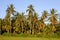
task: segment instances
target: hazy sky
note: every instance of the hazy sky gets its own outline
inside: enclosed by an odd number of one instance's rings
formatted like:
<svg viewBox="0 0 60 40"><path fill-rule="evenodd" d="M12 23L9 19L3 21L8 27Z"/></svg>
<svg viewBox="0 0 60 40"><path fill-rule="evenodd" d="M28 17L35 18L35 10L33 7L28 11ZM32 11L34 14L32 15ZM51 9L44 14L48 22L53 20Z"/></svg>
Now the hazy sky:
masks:
<svg viewBox="0 0 60 40"><path fill-rule="evenodd" d="M0 18L4 18L6 13L6 10L10 3L11 5L11 3L14 4L15 10L19 12L26 12L28 6L31 4L35 7L34 8L38 14L39 15L41 15L41 13L43 10L47 10L48 11L53 8L55 8L58 12L59 14L60 12L59 13L60 9L60 0L0 0Z"/></svg>

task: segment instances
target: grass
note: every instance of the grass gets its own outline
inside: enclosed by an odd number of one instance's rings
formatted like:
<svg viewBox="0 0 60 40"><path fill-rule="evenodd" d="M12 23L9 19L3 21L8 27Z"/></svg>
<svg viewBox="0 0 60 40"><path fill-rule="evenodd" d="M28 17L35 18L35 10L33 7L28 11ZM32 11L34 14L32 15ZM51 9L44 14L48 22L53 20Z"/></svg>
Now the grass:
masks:
<svg viewBox="0 0 60 40"><path fill-rule="evenodd" d="M4 33L3 36L7 36L8 37L12 36L13 37L39 37L50 38L60 38L60 33L58 34L48 34L50 35L44 34L39 34L35 35L27 34L21 34L23 33L19 34L16 34Z"/></svg>
<svg viewBox="0 0 60 40"><path fill-rule="evenodd" d="M2 35L0 35L0 40L60 40L60 36L57 36L56 34L52 35L54 34L48 35L42 35L44 34L40 35L35 35L23 34L11 34L5 33Z"/></svg>
<svg viewBox="0 0 60 40"><path fill-rule="evenodd" d="M60 40L60 38L46 38L34 37L16 37L8 36L10 37L6 36L0 36L0 40Z"/></svg>

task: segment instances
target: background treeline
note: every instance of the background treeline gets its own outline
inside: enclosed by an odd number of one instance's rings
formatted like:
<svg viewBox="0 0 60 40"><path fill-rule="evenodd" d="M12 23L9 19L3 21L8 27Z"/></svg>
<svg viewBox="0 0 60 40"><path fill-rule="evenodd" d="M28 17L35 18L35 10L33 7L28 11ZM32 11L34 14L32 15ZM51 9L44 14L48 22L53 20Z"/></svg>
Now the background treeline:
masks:
<svg viewBox="0 0 60 40"><path fill-rule="evenodd" d="M1 17L0 20L0 34L7 33L21 34L21 33L25 34L23 33L28 34L45 34L58 33L60 32L60 26L59 15L53 7L50 11L51 12L49 12L45 10L40 14L43 14L39 17L37 12L34 10L33 5L29 5L27 8L26 13L25 15L22 11L22 13L16 11L14 8L13 4L9 4L11 5L8 7L6 11L6 16L2 19ZM48 21L49 21L47 25L46 22ZM27 15L26 16L26 14L27 14Z"/></svg>

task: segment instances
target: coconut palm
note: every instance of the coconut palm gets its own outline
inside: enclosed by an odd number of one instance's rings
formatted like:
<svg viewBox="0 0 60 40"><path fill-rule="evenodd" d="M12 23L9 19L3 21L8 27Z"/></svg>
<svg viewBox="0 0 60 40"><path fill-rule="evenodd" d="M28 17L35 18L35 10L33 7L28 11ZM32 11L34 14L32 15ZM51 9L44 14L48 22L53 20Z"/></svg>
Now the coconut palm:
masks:
<svg viewBox="0 0 60 40"><path fill-rule="evenodd" d="M9 33L10 31L11 26L10 17L10 13L8 9L6 11L5 21L4 19L6 25L5 26L7 32Z"/></svg>
<svg viewBox="0 0 60 40"><path fill-rule="evenodd" d="M22 33L24 33L25 25L24 26L25 21L25 17L23 12L21 16L21 21Z"/></svg>
<svg viewBox="0 0 60 40"><path fill-rule="evenodd" d="M22 31L20 30L21 28L21 13L20 15L18 11L19 16L18 14L16 17L15 21L14 25L15 23L14 29L14 33L17 32Z"/></svg>
<svg viewBox="0 0 60 40"><path fill-rule="evenodd" d="M6 9L9 11L10 16L10 32L13 30L11 30L13 27L11 25L11 18L12 20L11 15L12 13L15 17L15 14L16 10L15 12L14 8L13 4L9 4L11 5Z"/></svg>
<svg viewBox="0 0 60 40"><path fill-rule="evenodd" d="M8 6L8 9L11 15L12 13L14 16L14 12L16 12L14 9L14 8L13 4L10 4L9 8Z"/></svg>
<svg viewBox="0 0 60 40"><path fill-rule="evenodd" d="M44 23L46 18L47 18L48 13L45 9L42 13L43 13L40 19L39 20L39 24L38 22L39 26L39 31L44 32L45 24L46 23Z"/></svg>
<svg viewBox="0 0 60 40"><path fill-rule="evenodd" d="M33 18L33 14L34 10L32 5L30 5L27 10L28 14L28 20L30 27L30 32L32 35L32 26Z"/></svg>
<svg viewBox="0 0 60 40"><path fill-rule="evenodd" d="M20 32L24 33L24 29L25 25L24 27L25 23L24 25L25 19L24 13L21 14L17 15L15 23L15 30L16 32Z"/></svg>
<svg viewBox="0 0 60 40"><path fill-rule="evenodd" d="M36 12L34 12L33 19L33 27L32 32L33 30L33 34L37 34L36 33L38 26L38 16Z"/></svg>
<svg viewBox="0 0 60 40"><path fill-rule="evenodd" d="M57 23L56 14L54 13L56 13L55 9L51 9L50 13L51 13L49 18L52 25L53 26L52 29L53 32L56 31L55 24Z"/></svg>

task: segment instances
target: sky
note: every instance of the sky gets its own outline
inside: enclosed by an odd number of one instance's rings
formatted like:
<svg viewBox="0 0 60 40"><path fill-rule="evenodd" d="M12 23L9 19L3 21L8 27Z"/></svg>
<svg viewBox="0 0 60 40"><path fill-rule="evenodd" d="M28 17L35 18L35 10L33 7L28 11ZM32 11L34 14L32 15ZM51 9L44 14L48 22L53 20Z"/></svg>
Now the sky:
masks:
<svg viewBox="0 0 60 40"><path fill-rule="evenodd" d="M40 17L41 15L43 11L43 10L47 10L49 13L51 9L54 8L56 9L59 14L60 12L60 0L0 0L0 18L4 18L6 14L6 10L10 4L14 4L15 10L19 12L26 12L27 9L30 4L34 5L33 6L33 7Z"/></svg>

